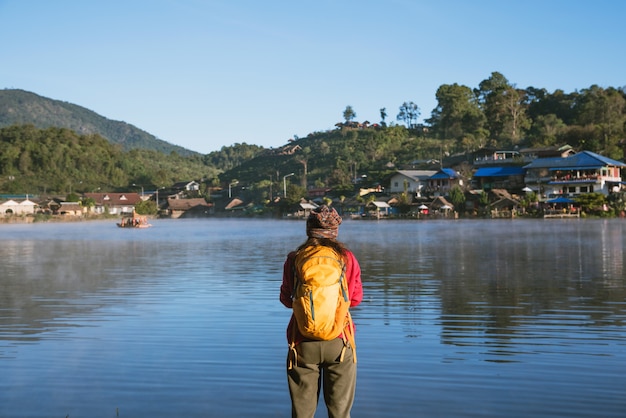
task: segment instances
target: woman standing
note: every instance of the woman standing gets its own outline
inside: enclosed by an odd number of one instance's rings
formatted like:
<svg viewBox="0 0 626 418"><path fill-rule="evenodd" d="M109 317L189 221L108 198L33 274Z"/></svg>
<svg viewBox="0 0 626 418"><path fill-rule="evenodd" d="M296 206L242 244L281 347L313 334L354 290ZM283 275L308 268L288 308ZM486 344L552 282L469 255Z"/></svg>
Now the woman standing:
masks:
<svg viewBox="0 0 626 418"><path fill-rule="evenodd" d="M356 356L354 342L354 327L348 314L346 318L347 328L331 340L320 340L304 337L298 326L296 317L292 314L287 331L287 337L290 347L287 364L288 382L292 405L292 417L303 418L314 417L318 402L319 394L322 389L329 417L334 418L348 418L353 404L356 385ZM340 257L345 269L345 280L347 284L347 297L350 307L358 306L363 296L360 267L353 253L337 240L338 228L342 220L335 210L324 205L313 210L307 220L306 226L307 240L295 251L289 253L284 264L283 279L280 291L280 300L287 308L293 308L293 300L295 281L295 267L297 254L313 247L326 247L331 249Z"/></svg>

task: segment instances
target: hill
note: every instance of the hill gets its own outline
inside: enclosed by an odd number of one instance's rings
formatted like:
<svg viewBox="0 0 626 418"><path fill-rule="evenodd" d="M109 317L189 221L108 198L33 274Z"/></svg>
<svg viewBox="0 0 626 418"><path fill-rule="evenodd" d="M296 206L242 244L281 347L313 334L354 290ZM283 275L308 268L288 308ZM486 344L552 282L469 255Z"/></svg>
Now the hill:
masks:
<svg viewBox="0 0 626 418"><path fill-rule="evenodd" d="M34 93L16 89L5 89L0 91L0 128L15 125L31 124L36 127L42 129L52 127L69 129L80 135L86 135L97 134L114 144L120 145L123 150L141 149L157 151L167 154L175 152L182 156L200 155L195 152L159 139L145 131L125 122L110 120L86 108L73 104L40 96Z"/></svg>
<svg viewBox="0 0 626 418"><path fill-rule="evenodd" d="M410 130L398 124L388 127L352 127L346 124L335 130L312 133L306 137L297 139L280 148L264 150L254 157L220 174L221 183L226 184L237 181L238 186L249 193L269 181L281 189L287 186L282 177L294 175L289 184L296 184L301 188L300 193L304 195L304 190L312 188L332 188L335 194L351 195L356 187L377 187L390 174L400 167L418 167L436 160L436 169L440 168L439 161L443 149L452 146L450 141L430 139L422 136L414 130Z"/></svg>
<svg viewBox="0 0 626 418"><path fill-rule="evenodd" d="M192 179L214 179L220 171L203 156L182 156L176 153L165 154L158 151L143 149L135 149L126 151L97 134L81 135L70 129L53 127L42 129L29 125L13 125L9 127L0 128L0 193L40 195L92 192L96 190L111 191L125 191L166 187L180 181L188 181Z"/></svg>

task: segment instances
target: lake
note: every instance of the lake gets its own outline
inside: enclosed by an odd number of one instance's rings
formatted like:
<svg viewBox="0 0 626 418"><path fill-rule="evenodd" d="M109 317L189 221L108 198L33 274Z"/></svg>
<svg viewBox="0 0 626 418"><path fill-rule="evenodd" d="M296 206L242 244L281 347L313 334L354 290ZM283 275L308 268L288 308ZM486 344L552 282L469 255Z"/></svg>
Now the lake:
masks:
<svg viewBox="0 0 626 418"><path fill-rule="evenodd" d="M115 221L0 225L0 417L290 417L290 404L284 368L287 349L285 330L291 312L278 302L284 256L305 239L305 222L290 220L207 219L199 220L154 220L152 228L141 230L116 228ZM345 220L338 236L358 257L363 272L364 302L352 312L357 328L358 380L353 417L626 417L626 223L621 219L370 221ZM317 416L326 416L321 404Z"/></svg>

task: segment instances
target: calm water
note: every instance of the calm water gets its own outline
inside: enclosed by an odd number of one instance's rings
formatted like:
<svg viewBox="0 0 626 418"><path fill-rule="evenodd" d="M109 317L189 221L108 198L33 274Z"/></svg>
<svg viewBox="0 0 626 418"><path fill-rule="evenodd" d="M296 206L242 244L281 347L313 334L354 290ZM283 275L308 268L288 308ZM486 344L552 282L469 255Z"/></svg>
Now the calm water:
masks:
<svg viewBox="0 0 626 418"><path fill-rule="evenodd" d="M303 221L211 220L156 220L150 230L117 229L113 221L60 224L0 225L0 417L289 417L290 411L284 368L286 350L285 329L290 313L277 300L285 254L304 239ZM340 238L352 248L362 265L365 300L353 313L357 327L359 374L354 417L626 417L626 224L623 220L347 221L341 227Z"/></svg>

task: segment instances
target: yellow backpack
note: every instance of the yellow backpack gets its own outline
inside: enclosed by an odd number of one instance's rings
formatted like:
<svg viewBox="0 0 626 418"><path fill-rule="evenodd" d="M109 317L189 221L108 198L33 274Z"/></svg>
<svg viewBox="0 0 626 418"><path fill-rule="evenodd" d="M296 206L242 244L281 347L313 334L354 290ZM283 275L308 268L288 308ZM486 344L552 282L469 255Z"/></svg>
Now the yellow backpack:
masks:
<svg viewBox="0 0 626 418"><path fill-rule="evenodd" d="M299 330L304 337L316 340L331 340L337 338L343 331L347 320L350 302L345 274L346 268L341 256L335 252L332 248L323 246L312 246L301 250L296 256L294 266L294 281L293 310Z"/></svg>
<svg viewBox="0 0 626 418"><path fill-rule="evenodd" d="M350 348L353 353L353 362L356 362L356 345L354 335L354 327L349 310L350 302L348 291L346 275L346 267L341 256L331 248L323 246L312 246L299 251L296 255L294 263L294 291L292 297L293 312L296 319L294 326L298 328L305 338L316 340L333 340L341 335L344 343L339 360L343 361L346 349ZM295 336L293 331L290 346L290 354L288 364L289 370L297 364L297 354Z"/></svg>

